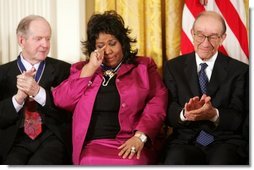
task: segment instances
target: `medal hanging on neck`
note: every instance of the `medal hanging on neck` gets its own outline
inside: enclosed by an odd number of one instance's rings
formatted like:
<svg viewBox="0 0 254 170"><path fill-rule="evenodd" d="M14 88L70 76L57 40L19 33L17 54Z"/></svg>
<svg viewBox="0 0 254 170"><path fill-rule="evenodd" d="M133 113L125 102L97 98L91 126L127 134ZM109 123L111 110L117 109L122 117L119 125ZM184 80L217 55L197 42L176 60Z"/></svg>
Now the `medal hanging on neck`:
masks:
<svg viewBox="0 0 254 170"><path fill-rule="evenodd" d="M102 64L101 66L104 71L103 76L103 80L102 84L103 86L107 86L109 82L116 74L122 63L123 62L120 62L115 69L109 68L105 66Z"/></svg>
<svg viewBox="0 0 254 170"><path fill-rule="evenodd" d="M37 71L36 69L35 81L38 82L39 82L42 76L42 74L45 68L45 61L42 61L39 66L38 69ZM25 70L26 72L26 69L21 60L20 55L17 60L17 64L20 71L22 74Z"/></svg>

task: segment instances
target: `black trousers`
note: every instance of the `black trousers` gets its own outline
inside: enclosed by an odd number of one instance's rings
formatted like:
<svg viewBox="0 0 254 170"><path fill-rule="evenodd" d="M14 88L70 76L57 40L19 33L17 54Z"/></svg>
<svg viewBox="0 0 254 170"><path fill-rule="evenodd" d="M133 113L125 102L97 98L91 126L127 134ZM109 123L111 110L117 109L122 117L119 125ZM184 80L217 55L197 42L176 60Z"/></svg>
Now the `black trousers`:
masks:
<svg viewBox="0 0 254 170"><path fill-rule="evenodd" d="M3 164L8 165L60 165L65 164L66 160L66 150L63 143L47 128L43 125L43 133L38 136L35 140L30 139L24 132L22 127L19 131L16 139L14 144L12 148L8 154L6 159L3 162Z"/></svg>
<svg viewBox="0 0 254 170"><path fill-rule="evenodd" d="M209 145L206 147L202 146L198 144L179 144L173 143L175 144L169 144L167 147L163 164L168 165L241 165L246 164L246 156L245 158L243 154L241 154L240 148L236 145L228 143L218 143Z"/></svg>

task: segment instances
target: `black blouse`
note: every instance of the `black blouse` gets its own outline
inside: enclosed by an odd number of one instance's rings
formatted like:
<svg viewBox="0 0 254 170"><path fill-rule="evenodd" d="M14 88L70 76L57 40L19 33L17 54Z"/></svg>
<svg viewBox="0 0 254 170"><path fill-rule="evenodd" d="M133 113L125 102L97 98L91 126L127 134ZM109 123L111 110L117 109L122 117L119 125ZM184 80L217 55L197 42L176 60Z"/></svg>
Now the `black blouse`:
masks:
<svg viewBox="0 0 254 170"><path fill-rule="evenodd" d="M120 104L120 98L115 82L116 76L114 76L109 82L107 86L101 86L97 94L94 105L93 110L93 111L90 123L86 137L86 141L96 139L115 138L120 129L119 121L118 119L118 115Z"/></svg>

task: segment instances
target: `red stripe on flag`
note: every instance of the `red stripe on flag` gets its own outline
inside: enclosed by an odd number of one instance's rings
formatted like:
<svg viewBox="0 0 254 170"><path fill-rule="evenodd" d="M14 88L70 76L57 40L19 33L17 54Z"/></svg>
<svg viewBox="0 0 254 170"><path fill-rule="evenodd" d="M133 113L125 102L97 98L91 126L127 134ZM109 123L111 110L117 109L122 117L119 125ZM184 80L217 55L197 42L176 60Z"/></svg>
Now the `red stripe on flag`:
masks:
<svg viewBox="0 0 254 170"><path fill-rule="evenodd" d="M234 7L229 0L223 0L225 1L220 0L216 0L217 5L228 24L230 28L235 35L239 42L242 49L247 57L249 58L249 52L248 45L247 32L246 28L243 23L238 14L238 13Z"/></svg>
<svg viewBox="0 0 254 170"><path fill-rule="evenodd" d="M199 14L199 13L205 10L204 6L200 4L202 3L199 2L199 0L185 0L185 3L187 7L194 17L195 19Z"/></svg>
<svg viewBox="0 0 254 170"><path fill-rule="evenodd" d="M225 46L220 46L218 50L224 54L224 55L229 56L224 47Z"/></svg>
<svg viewBox="0 0 254 170"><path fill-rule="evenodd" d="M185 0L185 4L186 6L189 10L195 19L200 13L201 11L202 13L205 9L204 6L200 4L199 0ZM184 54L192 52L194 49L193 45L191 41L186 34L182 28L181 39L181 53ZM191 29L192 28L188 28L186 29ZM185 27L184 25L181 27ZM187 30L189 31L191 30Z"/></svg>
<svg viewBox="0 0 254 170"><path fill-rule="evenodd" d="M188 53L193 52L194 48L192 43L183 30L182 29L181 38L181 53L184 54Z"/></svg>

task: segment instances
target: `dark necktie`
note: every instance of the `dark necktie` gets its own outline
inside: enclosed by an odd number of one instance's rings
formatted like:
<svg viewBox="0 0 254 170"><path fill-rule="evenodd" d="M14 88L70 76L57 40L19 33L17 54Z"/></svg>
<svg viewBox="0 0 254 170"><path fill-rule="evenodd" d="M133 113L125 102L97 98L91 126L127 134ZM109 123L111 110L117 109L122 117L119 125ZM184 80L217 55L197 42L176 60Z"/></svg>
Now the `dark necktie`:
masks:
<svg viewBox="0 0 254 170"><path fill-rule="evenodd" d="M206 74L205 69L206 69L208 65L206 63L202 63L200 64L201 68L201 69L199 73L199 81L200 89L202 93L202 94L206 94L207 92L208 78Z"/></svg>
<svg viewBox="0 0 254 170"><path fill-rule="evenodd" d="M25 134L27 134L30 138L34 140L42 131L42 125L40 113L36 112L36 101L30 98L29 97L25 103L25 115L24 130Z"/></svg>
<svg viewBox="0 0 254 170"><path fill-rule="evenodd" d="M196 142L204 146L206 146L210 144L214 141L214 136L208 133L203 130L201 130L197 138L196 137Z"/></svg>
<svg viewBox="0 0 254 170"><path fill-rule="evenodd" d="M201 69L199 73L199 81L200 89L202 93L202 94L206 94L207 92L208 78L205 72L205 68L206 69L208 65L206 63L202 63L200 64L201 68ZM208 145L214 141L214 137L210 134L206 132L203 130L201 130L197 138L196 139L197 143L202 144L200 145L206 146Z"/></svg>

